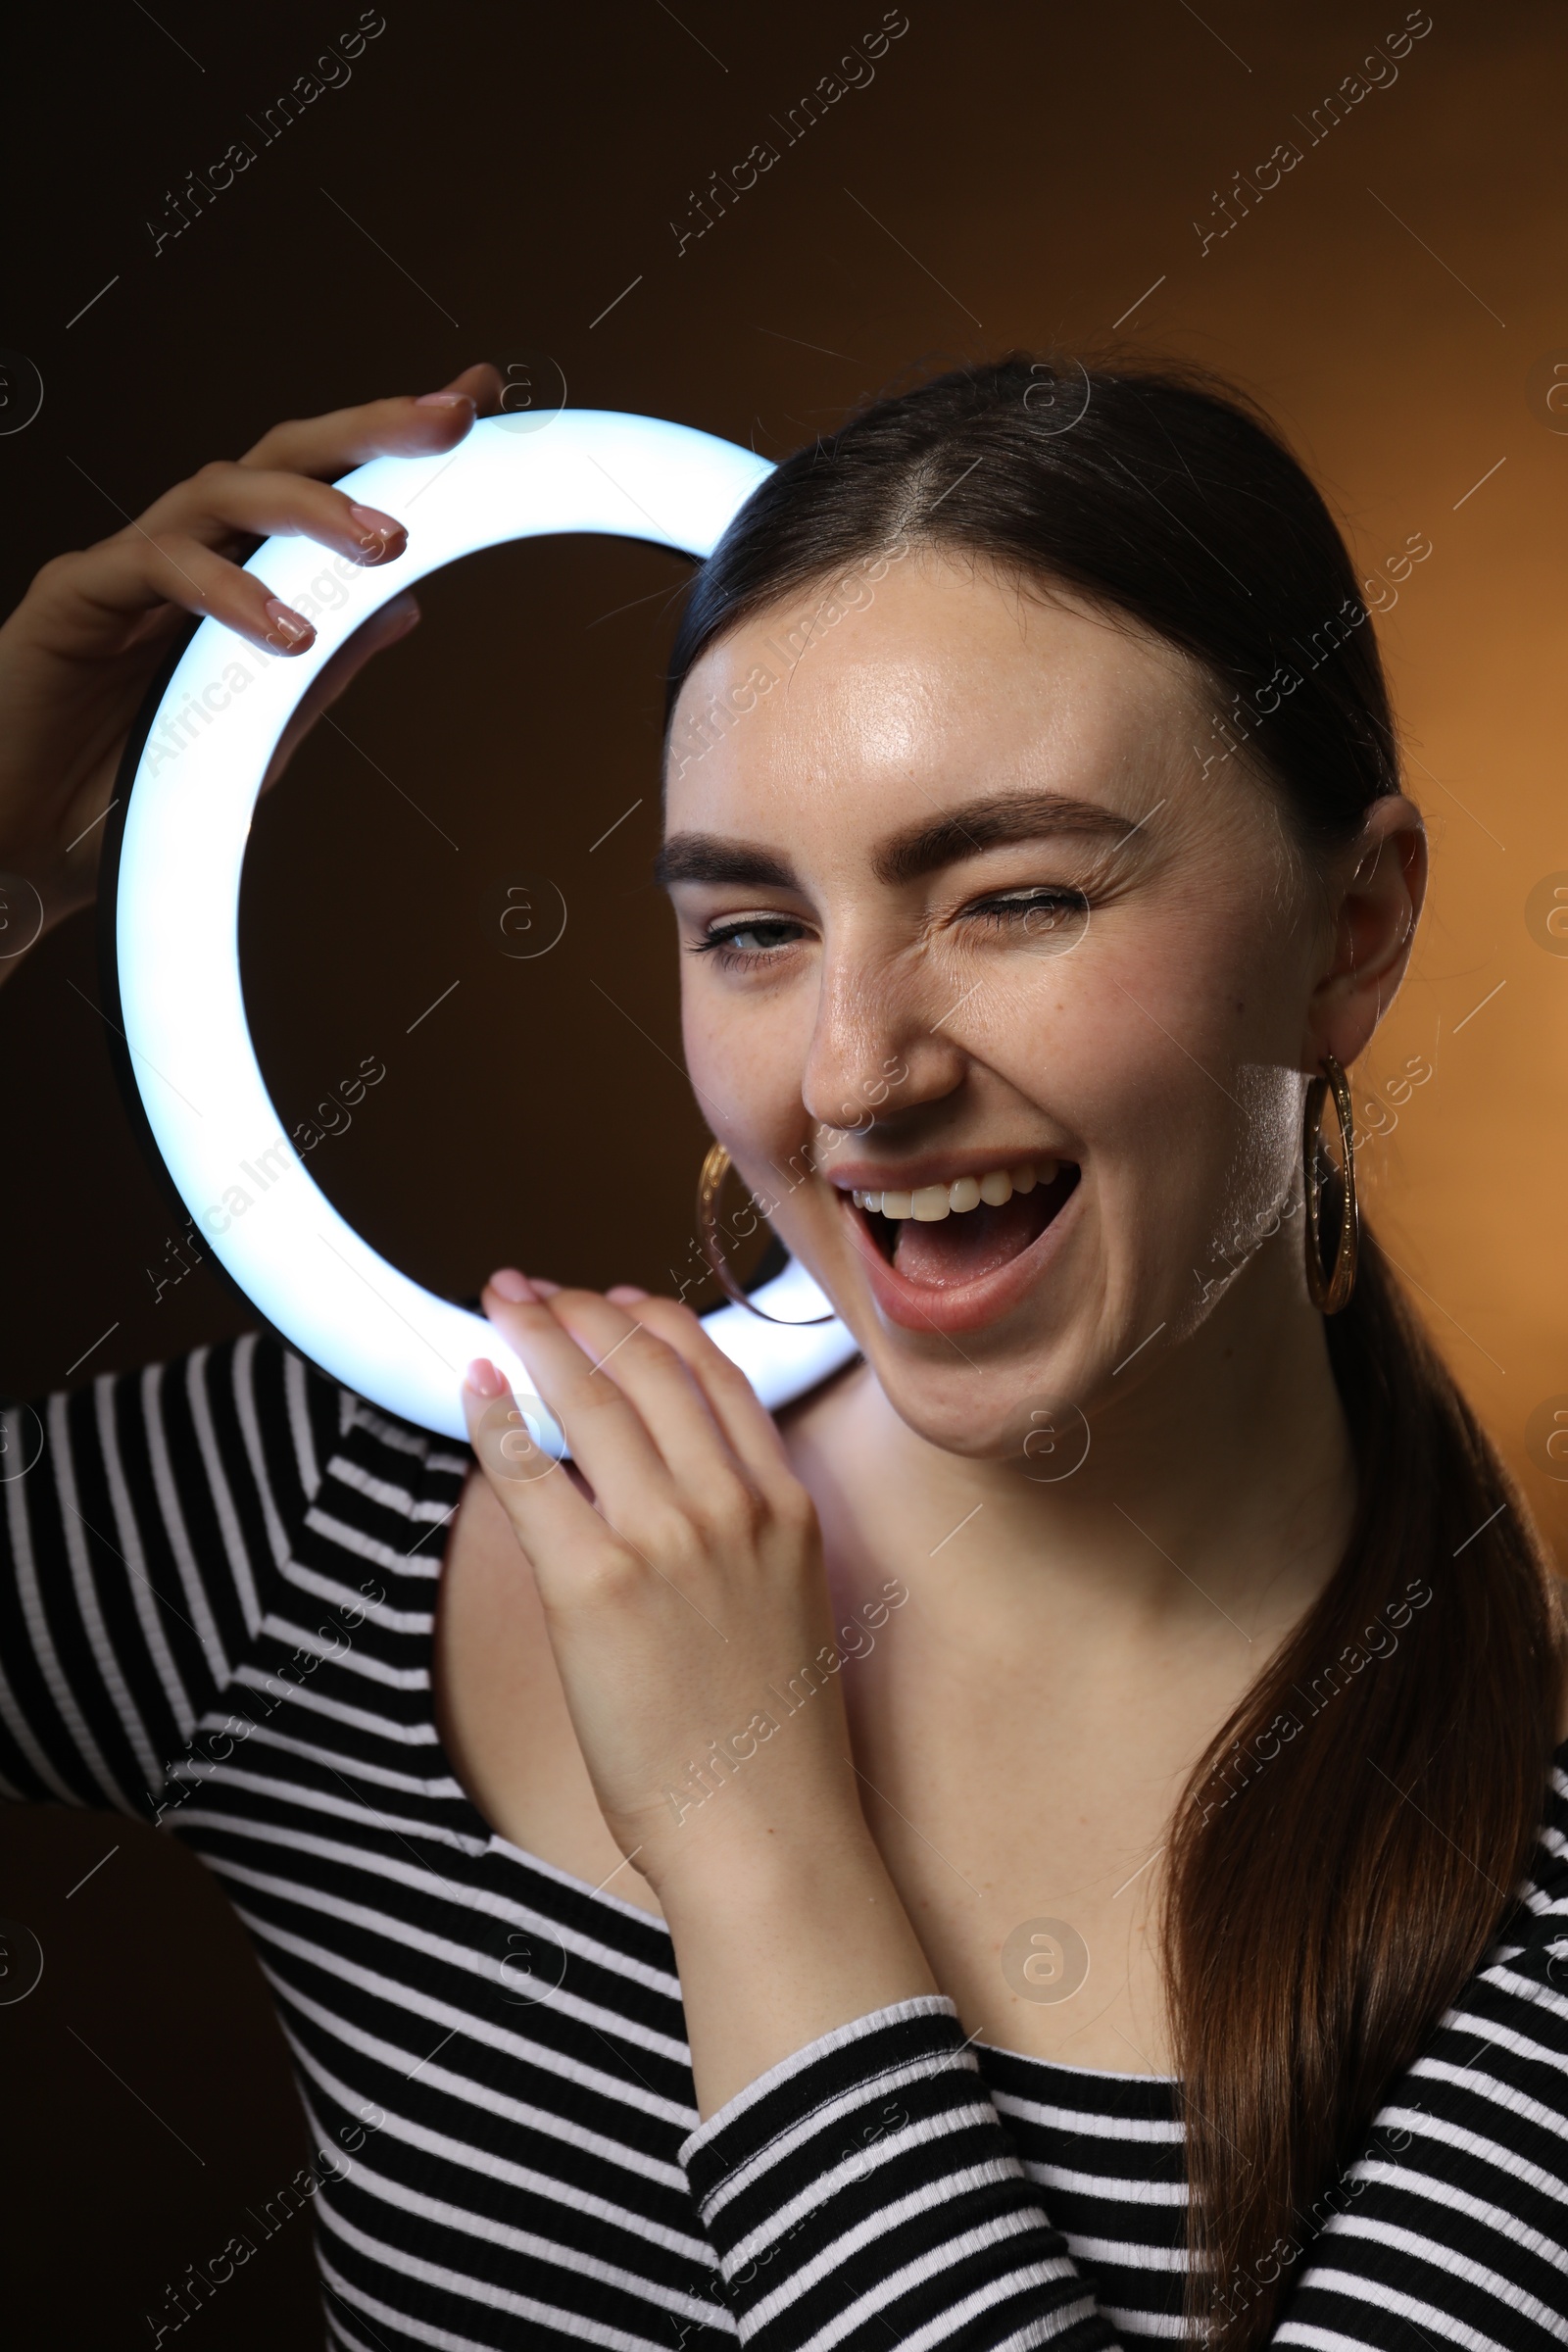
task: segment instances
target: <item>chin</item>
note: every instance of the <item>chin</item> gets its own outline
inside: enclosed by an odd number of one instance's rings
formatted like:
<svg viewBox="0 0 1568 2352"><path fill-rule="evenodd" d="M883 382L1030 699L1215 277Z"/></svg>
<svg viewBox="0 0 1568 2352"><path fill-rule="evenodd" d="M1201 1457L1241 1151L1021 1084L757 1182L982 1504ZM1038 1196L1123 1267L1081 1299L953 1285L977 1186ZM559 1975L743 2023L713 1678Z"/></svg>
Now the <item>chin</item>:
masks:
<svg viewBox="0 0 1568 2352"><path fill-rule="evenodd" d="M1036 1375L1023 1366L981 1370L958 1364L954 1370L910 1363L898 1353L878 1347L874 1338L866 1353L870 1368L895 1414L921 1440L947 1453L969 1459L1025 1462L1035 1450L1086 1426L1073 1405L1064 1402L1043 1403L1042 1399L1060 1396L1061 1382L1045 1360Z"/></svg>

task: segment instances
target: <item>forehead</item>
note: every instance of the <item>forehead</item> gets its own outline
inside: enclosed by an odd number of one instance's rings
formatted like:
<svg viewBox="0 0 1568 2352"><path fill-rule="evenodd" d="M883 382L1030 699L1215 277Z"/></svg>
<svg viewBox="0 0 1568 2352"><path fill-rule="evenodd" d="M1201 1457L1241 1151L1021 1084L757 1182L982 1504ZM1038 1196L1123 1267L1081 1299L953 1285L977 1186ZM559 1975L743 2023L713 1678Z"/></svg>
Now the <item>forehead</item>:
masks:
<svg viewBox="0 0 1568 2352"><path fill-rule="evenodd" d="M1135 814L1146 779L1165 777L1206 729L1197 669L1177 651L1134 624L1104 616L1067 591L1017 581L986 564L918 551L869 576L872 566L853 567L754 614L709 648L686 680L674 713L666 771L666 830L723 830L737 824L885 823L984 791L1124 786Z"/></svg>

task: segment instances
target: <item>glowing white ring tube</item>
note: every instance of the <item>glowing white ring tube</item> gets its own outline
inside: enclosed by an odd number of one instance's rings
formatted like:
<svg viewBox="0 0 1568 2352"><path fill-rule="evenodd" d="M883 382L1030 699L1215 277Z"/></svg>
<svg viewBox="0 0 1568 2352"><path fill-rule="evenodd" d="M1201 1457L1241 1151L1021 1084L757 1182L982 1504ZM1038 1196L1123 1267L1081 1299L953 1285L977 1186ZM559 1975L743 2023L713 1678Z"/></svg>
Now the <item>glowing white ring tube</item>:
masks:
<svg viewBox="0 0 1568 2352"><path fill-rule="evenodd" d="M210 618L196 630L153 720L124 810L116 906L116 951L123 1035L153 1138L203 1240L270 1324L304 1355L359 1394L409 1421L455 1438L466 1434L459 1391L467 1360L488 1353L508 1374L544 1447L564 1451L559 1428L534 1402L527 1371L489 1322L418 1286L368 1247L327 1200L289 1143L259 1067L246 1020L238 958L238 901L247 835L263 777L289 718L321 666L380 606L423 576L480 548L543 533L592 532L657 541L706 559L739 506L772 467L750 451L672 422L617 413L565 410L542 430L518 434L505 417L479 421L452 455L379 458L344 476L339 488L409 522L408 551L370 570L339 563L343 604L316 618L317 642L301 657L271 657ZM772 1409L804 1392L856 1351L840 1322L792 1331L724 1306L705 1326ZM274 538L245 566L295 607L331 557L306 538ZM758 1304L800 1323L828 1305L807 1271L795 1263L758 1294Z"/></svg>

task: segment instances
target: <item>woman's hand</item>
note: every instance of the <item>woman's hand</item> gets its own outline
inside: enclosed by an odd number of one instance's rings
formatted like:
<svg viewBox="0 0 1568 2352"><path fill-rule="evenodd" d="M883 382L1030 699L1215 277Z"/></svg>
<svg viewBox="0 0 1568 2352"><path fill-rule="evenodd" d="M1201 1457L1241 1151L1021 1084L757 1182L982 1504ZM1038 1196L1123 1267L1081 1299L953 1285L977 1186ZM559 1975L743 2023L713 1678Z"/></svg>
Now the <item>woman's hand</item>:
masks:
<svg viewBox="0 0 1568 2352"><path fill-rule="evenodd" d="M408 540L400 520L355 505L330 479L379 454L428 455L457 445L478 415L498 407L502 381L492 366L470 368L440 394L392 398L275 427L239 461L209 464L111 538L47 563L0 630L0 875L19 876L40 895L46 929L93 897L101 829L129 727L187 612L215 617L251 642L284 654L303 652L315 631L240 566L249 551L266 536L301 534L368 565L400 556ZM384 607L320 673L278 747L266 781L273 781L302 735L370 657L416 624L419 611L410 595Z"/></svg>
<svg viewBox="0 0 1568 2352"><path fill-rule="evenodd" d="M683 1874L731 1869L737 1843L779 1837L789 1813L859 1819L832 1642L832 1626L814 1506L793 1472L773 1425L741 1373L710 1342L692 1313L669 1299L551 1290L548 1298L510 1272L493 1279L484 1296L485 1311L527 1365L538 1393L566 1432L578 1477L531 1446L498 1373L464 1395L475 1450L533 1568L572 1718L607 1824L662 1898L673 1897Z"/></svg>
<svg viewBox="0 0 1568 2352"><path fill-rule="evenodd" d="M471 1366L464 1401L474 1450L531 1563L571 1718L603 1814L616 1841L657 1891L675 1941L704 2112L824 2031L934 1984L860 1811L844 1711L815 1510L751 1387L683 1306L626 1289L608 1296L535 1288L511 1270L487 1285L482 1301L567 1436L577 1476L534 1448L502 1377L485 1358Z"/></svg>

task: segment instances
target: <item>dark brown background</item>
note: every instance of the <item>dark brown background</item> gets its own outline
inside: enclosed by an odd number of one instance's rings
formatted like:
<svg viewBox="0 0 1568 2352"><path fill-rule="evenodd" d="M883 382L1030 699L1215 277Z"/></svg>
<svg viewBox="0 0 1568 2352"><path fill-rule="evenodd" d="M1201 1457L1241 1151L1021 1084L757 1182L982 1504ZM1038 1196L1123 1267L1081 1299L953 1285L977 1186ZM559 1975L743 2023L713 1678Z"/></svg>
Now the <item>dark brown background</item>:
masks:
<svg viewBox="0 0 1568 2352"><path fill-rule="evenodd" d="M156 11L39 12L12 72L9 303L0 337L43 371L42 414L0 445L8 605L47 555L99 537L209 457L237 454L277 417L440 383L472 359L554 355L575 404L647 411L782 453L910 366L1053 342L1169 351L1216 366L1261 395L1316 470L1368 570L1418 531L1433 542L1382 630L1436 853L1434 892L1411 981L1355 1088L1376 1102L1409 1054L1437 1064L1364 1160L1379 1226L1560 1550L1568 1554L1568 1495L1541 1443L1541 1410L1568 1389L1562 1169L1568 963L1531 894L1568 865L1561 742L1562 494L1568 448L1544 390L1568 344L1560 155L1561 14L1542 1L1433 0L1433 30L1333 131L1308 144L1311 112L1406 15L1398 0L1268 7L1141 0L1113 11L909 0L908 32L707 235L675 251L694 188L741 159L882 15L877 5L733 12L700 0L561 12L396 1L355 68L155 259L146 225L189 170L200 172L358 16L352 4L219 12L164 0ZM368 1054L388 1076L314 1163L336 1200L379 1248L431 1286L461 1296L509 1256L561 1277L662 1283L686 1250L702 1129L680 1073L673 955L647 868L657 835L658 674L682 563L647 548L585 540L495 551L424 588L425 625L357 686L258 817L244 899L246 982L264 1068L291 1119ZM7 2083L8 2342L143 2343L166 2283L212 2255L303 2160L304 2134L258 1973L216 1889L176 1846L116 1817L13 1809L1 1816L0 1909L41 1938L44 1980L0 2018ZM179 1220L134 1149L106 1054L88 920L55 934L0 995L0 1069L7 1139L0 1392L24 1394L171 1354L246 1325L247 1309L204 1264L154 1300ZM304 2222L190 2324L234 2350L319 2340ZM570 910L561 947L531 964L495 952L498 894L524 875L553 880ZM1250 217L1202 253L1218 191L1291 138L1303 160Z"/></svg>

